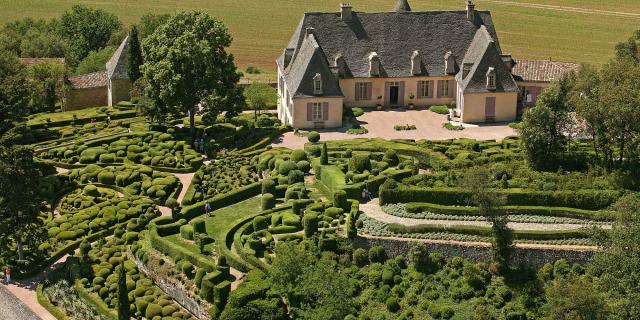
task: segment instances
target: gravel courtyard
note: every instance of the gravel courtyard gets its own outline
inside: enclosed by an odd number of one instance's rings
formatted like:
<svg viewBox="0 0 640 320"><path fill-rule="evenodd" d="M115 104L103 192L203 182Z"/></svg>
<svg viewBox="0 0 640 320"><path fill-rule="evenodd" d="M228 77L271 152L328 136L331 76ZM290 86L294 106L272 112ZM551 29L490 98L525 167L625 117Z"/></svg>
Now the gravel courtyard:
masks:
<svg viewBox="0 0 640 320"><path fill-rule="evenodd" d="M434 113L428 110L393 109L380 111L368 111L356 119L370 131L366 134L360 135L353 135L345 133L349 126L341 128L319 130L322 140L343 140L357 138L411 139L417 140L422 139L444 139L467 138L482 140L500 140L508 136L516 135L516 131L505 124L483 125L466 128L460 131L452 131L441 127L447 120L447 116ZM306 137L298 137L291 132L287 132L272 143L276 146L281 146L296 149L302 148L307 141ZM394 125L415 125L417 130L403 131L395 131Z"/></svg>

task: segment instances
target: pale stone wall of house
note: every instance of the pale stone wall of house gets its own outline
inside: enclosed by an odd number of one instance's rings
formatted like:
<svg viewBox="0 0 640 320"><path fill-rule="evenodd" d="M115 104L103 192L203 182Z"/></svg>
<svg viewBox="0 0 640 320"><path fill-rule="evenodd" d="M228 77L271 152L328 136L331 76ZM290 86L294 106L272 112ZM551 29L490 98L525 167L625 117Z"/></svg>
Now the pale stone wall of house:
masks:
<svg viewBox="0 0 640 320"><path fill-rule="evenodd" d="M107 101L107 86L92 88L82 89L72 89L68 91L65 95L64 108L65 111L75 110L99 106L106 106L108 102Z"/></svg>
<svg viewBox="0 0 640 320"><path fill-rule="evenodd" d="M374 107L379 103L385 105L385 84L388 82L404 82L405 87L402 105L406 106L411 102L417 106L444 105L448 104L452 101L455 101L455 96L456 88L450 88L451 97L437 98L439 80L454 80L454 76L440 77L417 77L385 78L353 78L339 79L340 87L345 97L344 102L346 106L353 107ZM356 100L356 95L355 90L357 82L372 82L372 91L371 100ZM434 87L432 93L432 98L419 99L419 95L417 91L418 87L418 81L433 81ZM409 99L413 93L414 99ZM377 96L382 96L382 99L378 99Z"/></svg>
<svg viewBox="0 0 640 320"><path fill-rule="evenodd" d="M313 97L311 98L297 98L293 99L293 106L292 108L293 114L291 115L293 120L292 125L295 128L307 129L318 128L336 128L342 126L343 102L343 97ZM307 115L307 109L308 103L325 103L325 102L329 104L328 111L329 111L327 120L313 120L309 121Z"/></svg>
<svg viewBox="0 0 640 320"><path fill-rule="evenodd" d="M128 101L131 99L130 94L131 87L131 83L129 79L116 79L114 80L109 80L110 84L109 93L109 106L115 105L121 101Z"/></svg>
<svg viewBox="0 0 640 320"><path fill-rule="evenodd" d="M278 102L277 107L278 119L284 124L293 126L293 102L289 93L286 83L283 78L280 70L278 67Z"/></svg>
<svg viewBox="0 0 640 320"><path fill-rule="evenodd" d="M497 92L493 93L463 93L463 102L461 113L461 118L464 123L480 123L485 122L485 113L486 97L496 97L495 108L495 122L502 122L513 121L516 119L517 103L517 92Z"/></svg>

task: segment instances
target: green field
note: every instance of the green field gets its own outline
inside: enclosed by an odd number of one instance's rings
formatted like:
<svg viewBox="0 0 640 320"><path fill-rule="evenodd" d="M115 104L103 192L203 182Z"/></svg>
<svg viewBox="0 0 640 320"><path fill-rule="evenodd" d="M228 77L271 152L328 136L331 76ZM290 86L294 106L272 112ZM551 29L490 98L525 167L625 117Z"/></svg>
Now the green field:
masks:
<svg viewBox="0 0 640 320"><path fill-rule="evenodd" d="M491 10L504 51L513 54L516 58L550 59L601 64L611 57L615 44L628 38L634 30L640 28L640 3L636 0L619 0L613 1L587 0L476 0L477 10ZM223 20L227 25L235 38L232 50L240 67L244 68L248 65L255 65L265 72L273 73L275 68L274 61L285 45L304 11L338 11L338 4L342 1L312 0L213 0L139 0L135 1L123 0L22 0L0 0L0 21L9 21L28 16L47 18L54 18L77 2L115 13L126 24L134 23L145 12L170 13L179 10L203 10ZM464 10L464 0L412 0L413 10ZM381 11L392 10L395 0L352 0L355 11Z"/></svg>

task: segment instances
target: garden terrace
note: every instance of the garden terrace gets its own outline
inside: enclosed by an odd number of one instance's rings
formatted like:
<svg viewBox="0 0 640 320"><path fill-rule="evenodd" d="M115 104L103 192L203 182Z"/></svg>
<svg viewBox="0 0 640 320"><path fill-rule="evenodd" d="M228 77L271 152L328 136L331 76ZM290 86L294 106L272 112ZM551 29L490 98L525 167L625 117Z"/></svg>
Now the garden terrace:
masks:
<svg viewBox="0 0 640 320"><path fill-rule="evenodd" d="M215 150L227 149L228 150L237 150L258 149L266 146L279 135L288 129L280 127L280 122L274 114L261 114L255 122L253 114L242 114L230 119L223 119L224 123L217 123L204 129L208 137L213 140L211 147Z"/></svg>
<svg viewBox="0 0 640 320"><path fill-rule="evenodd" d="M201 167L194 175L192 182L183 199L183 204L188 205L208 199L220 194L224 194L239 188L258 182L259 178L256 168L250 162L251 158L240 154L231 153L216 159L209 164Z"/></svg>
<svg viewBox="0 0 640 320"><path fill-rule="evenodd" d="M134 262L127 259L125 241L119 237L114 238L102 239L92 246L88 245L82 246L79 254L68 261L65 265L65 270L70 282L74 283L74 287L78 295L85 301L92 305L99 315L107 319L117 318L116 312L118 301L117 294L118 266L123 262L126 272L126 285L129 292L129 301L131 305L131 315L136 319L162 317L174 320L196 319L151 282L144 274L140 273ZM77 318L79 314L74 314L75 308L65 308L61 303L57 307L68 316Z"/></svg>
<svg viewBox="0 0 640 320"><path fill-rule="evenodd" d="M174 129L168 129L168 133L154 132L143 132L127 134L122 136L110 137L96 140L85 143L81 142L65 147L52 149L37 155L42 159L50 161L57 166L72 168L90 164L110 165L125 164L143 164L166 171L179 172L187 172L196 170L202 163L202 157L184 141L175 141Z"/></svg>
<svg viewBox="0 0 640 320"><path fill-rule="evenodd" d="M176 199L182 187L181 183L174 175L162 172L143 165L133 165L111 166L103 167L92 164L80 169L73 169L58 176L59 177L78 184L97 184L111 187L125 194L134 195L145 196L153 200L157 204L164 205L168 198Z"/></svg>
<svg viewBox="0 0 640 320"><path fill-rule="evenodd" d="M118 109L107 107L97 107L93 108L90 108L72 111L53 113L44 113L33 115L28 119L27 124L29 126L33 129L58 127L72 124L77 125L91 123L93 120L98 121L106 121L108 116L113 120L115 120L136 117L137 113L135 110Z"/></svg>

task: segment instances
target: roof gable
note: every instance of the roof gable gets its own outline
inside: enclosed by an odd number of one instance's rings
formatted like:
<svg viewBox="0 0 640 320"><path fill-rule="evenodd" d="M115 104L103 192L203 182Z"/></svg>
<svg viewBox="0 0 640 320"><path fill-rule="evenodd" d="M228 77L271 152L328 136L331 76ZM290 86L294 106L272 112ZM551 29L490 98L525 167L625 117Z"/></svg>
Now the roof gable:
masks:
<svg viewBox="0 0 640 320"><path fill-rule="evenodd" d="M297 97L308 97L317 96L314 92L313 82L315 75L320 74L322 81L322 92L321 96L343 96L342 92L330 67L325 56L317 42L314 35L309 35L304 40L298 52L285 72L285 80L292 96Z"/></svg>
<svg viewBox="0 0 640 320"><path fill-rule="evenodd" d="M128 57L129 39L128 35L122 42L110 59L106 64L107 75L109 79L129 79L128 72Z"/></svg>

